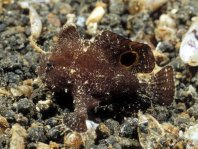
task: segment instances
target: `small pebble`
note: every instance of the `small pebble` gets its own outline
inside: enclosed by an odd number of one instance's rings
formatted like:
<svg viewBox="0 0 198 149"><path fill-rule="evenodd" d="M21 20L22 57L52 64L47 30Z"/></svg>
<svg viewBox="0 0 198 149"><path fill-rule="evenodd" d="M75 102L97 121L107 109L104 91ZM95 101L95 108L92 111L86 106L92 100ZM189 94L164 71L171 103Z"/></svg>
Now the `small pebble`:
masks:
<svg viewBox="0 0 198 149"><path fill-rule="evenodd" d="M198 119L198 103L196 103L187 110L189 114L195 118L196 119Z"/></svg>
<svg viewBox="0 0 198 149"><path fill-rule="evenodd" d="M85 26L85 22L86 20L84 16L78 16L77 18L76 25L80 27L84 27Z"/></svg>
<svg viewBox="0 0 198 149"><path fill-rule="evenodd" d="M50 149L50 146L47 144L40 142L38 142L36 146L37 148L38 149Z"/></svg>
<svg viewBox="0 0 198 149"><path fill-rule="evenodd" d="M125 10L125 6L123 0L110 0L110 2L109 9L110 13L115 14L119 14L117 15L123 14L124 10Z"/></svg>
<svg viewBox="0 0 198 149"><path fill-rule="evenodd" d="M51 13L50 12L47 16L48 23L53 26L58 27L62 26L61 25L61 23L58 17L59 16L54 15L56 14Z"/></svg>
<svg viewBox="0 0 198 149"><path fill-rule="evenodd" d="M109 131L110 129L110 134L113 135L114 134L115 135L119 135L120 130L120 126L118 122L112 119L109 119L103 123L108 127Z"/></svg>
<svg viewBox="0 0 198 149"><path fill-rule="evenodd" d="M107 148L106 144L100 144L96 146L95 145L94 149L107 149Z"/></svg>
<svg viewBox="0 0 198 149"><path fill-rule="evenodd" d="M88 26L92 24L97 23L101 20L105 13L105 10L106 4L102 2L98 2L96 5L96 6L92 12L90 14L86 21L86 25Z"/></svg>
<svg viewBox="0 0 198 149"><path fill-rule="evenodd" d="M32 87L27 85L21 85L19 86L15 87L17 88L11 88L10 91L11 92L13 96L18 97L24 95L27 97L30 97L32 93ZM20 73L22 73L21 70Z"/></svg>
<svg viewBox="0 0 198 149"><path fill-rule="evenodd" d="M54 128L52 128L48 131L47 136L49 139L49 140L53 140L56 141L59 137L60 139L61 134L59 133L61 133L58 129Z"/></svg>
<svg viewBox="0 0 198 149"><path fill-rule="evenodd" d="M123 149L123 148L119 143L115 143L113 146L113 148L118 149Z"/></svg>
<svg viewBox="0 0 198 149"><path fill-rule="evenodd" d="M4 23L0 24L0 32L4 31L6 28L6 24L2 24Z"/></svg>
<svg viewBox="0 0 198 149"><path fill-rule="evenodd" d="M27 126L28 124L29 119L21 114L21 113L17 114L16 113L15 118L16 122L20 124L20 125Z"/></svg>
<svg viewBox="0 0 198 149"><path fill-rule="evenodd" d="M167 117L169 117L169 112L167 108L168 107L160 106L156 106L155 109L151 108L148 109L147 112L157 119L159 122L166 121L167 121Z"/></svg>
<svg viewBox="0 0 198 149"><path fill-rule="evenodd" d="M61 12L59 13L65 15L70 13L74 10L73 9L69 4L65 3L62 3L56 6L57 8L55 9L57 9Z"/></svg>
<svg viewBox="0 0 198 149"><path fill-rule="evenodd" d="M178 108L176 109L180 112L185 112L186 111L186 107L185 103L183 103L179 102L176 107Z"/></svg>
<svg viewBox="0 0 198 149"><path fill-rule="evenodd" d="M25 115L29 113L33 114L35 111L35 107L34 103L30 100L26 98L22 98L24 99L20 99L17 104L17 111L23 113Z"/></svg>
<svg viewBox="0 0 198 149"><path fill-rule="evenodd" d="M53 104L51 100L49 99L48 99L44 101L40 100L36 105L36 107L37 111L44 112L48 112L53 106Z"/></svg>
<svg viewBox="0 0 198 149"><path fill-rule="evenodd" d="M9 126L9 124L6 118L0 115L0 133L3 133Z"/></svg>
<svg viewBox="0 0 198 149"><path fill-rule="evenodd" d="M198 18L196 18L196 21L194 21L186 34L183 39L181 43L179 55L183 62L191 66L198 66L198 41L197 37L198 29Z"/></svg>
<svg viewBox="0 0 198 149"><path fill-rule="evenodd" d="M106 138L110 135L110 131L108 127L103 123L100 123L96 130L97 138L97 139Z"/></svg>
<svg viewBox="0 0 198 149"><path fill-rule="evenodd" d="M2 149L6 148L5 149L9 148L8 145L10 141L10 136L6 135L7 134L4 134L0 135L0 148Z"/></svg>
<svg viewBox="0 0 198 149"><path fill-rule="evenodd" d="M155 11L161 7L166 3L169 1L167 0L129 0L128 9L129 11L132 15L143 12L151 12Z"/></svg>
<svg viewBox="0 0 198 149"><path fill-rule="evenodd" d="M108 144L111 144L112 145L116 143L117 141L115 137L115 136L112 135L110 136L106 139L105 138L105 142Z"/></svg>
<svg viewBox="0 0 198 149"><path fill-rule="evenodd" d="M187 149L196 149L196 148L198 145L198 124L197 124L193 126L191 126L185 131L183 136L187 142L187 147L186 145Z"/></svg>
<svg viewBox="0 0 198 149"><path fill-rule="evenodd" d="M189 122L194 122L190 119L190 115L187 113L180 113L182 114L172 116L171 118L173 121L173 125L178 126L181 130L185 130L185 129L189 124Z"/></svg>
<svg viewBox="0 0 198 149"><path fill-rule="evenodd" d="M28 144L27 143L27 148L30 149L37 149L36 144L37 143L32 142Z"/></svg>
<svg viewBox="0 0 198 149"><path fill-rule="evenodd" d="M78 149L79 148L82 146L83 146L83 139L80 133L78 133L74 131L75 132L71 132L65 135L64 138L64 146L67 148L72 148L70 147L74 148L73 147Z"/></svg>
<svg viewBox="0 0 198 149"><path fill-rule="evenodd" d="M7 110L5 116L7 119L9 123L15 122L15 112L12 110Z"/></svg>
<svg viewBox="0 0 198 149"><path fill-rule="evenodd" d="M121 126L121 134L123 137L132 138L135 132L136 131L137 131L134 126L133 126L128 122L127 121L122 125Z"/></svg>
<svg viewBox="0 0 198 149"><path fill-rule="evenodd" d="M26 1L22 2L19 2L19 4L21 7L25 9L29 9L30 22L31 26L31 37L32 35L34 39L38 39L41 33L42 29L42 23L40 17L37 12L34 8L35 7L33 7Z"/></svg>
<svg viewBox="0 0 198 149"><path fill-rule="evenodd" d="M12 126L11 133L12 135L10 143L10 149L25 149L25 144L27 135L26 131L23 127L18 124L16 124Z"/></svg>
<svg viewBox="0 0 198 149"><path fill-rule="evenodd" d="M58 149L62 147L58 144L58 143L50 141L50 145L49 143L50 147L50 149Z"/></svg>
<svg viewBox="0 0 198 149"><path fill-rule="evenodd" d="M33 142L37 142L42 141L40 142L45 142L47 138L46 137L45 131L43 127L41 126L34 126L36 127L32 127L28 129L28 139Z"/></svg>
<svg viewBox="0 0 198 149"><path fill-rule="evenodd" d="M120 25L121 19L119 15L110 13L109 15L104 16L104 17L101 21L102 24L107 24L112 27L115 27L116 25Z"/></svg>
<svg viewBox="0 0 198 149"><path fill-rule="evenodd" d="M58 119L54 118L51 118L47 119L45 123L47 125L51 125L49 126L53 127L58 125Z"/></svg>
<svg viewBox="0 0 198 149"><path fill-rule="evenodd" d="M157 47L160 51L165 52L172 52L176 49L174 49L174 45L169 42L166 41L158 43Z"/></svg>

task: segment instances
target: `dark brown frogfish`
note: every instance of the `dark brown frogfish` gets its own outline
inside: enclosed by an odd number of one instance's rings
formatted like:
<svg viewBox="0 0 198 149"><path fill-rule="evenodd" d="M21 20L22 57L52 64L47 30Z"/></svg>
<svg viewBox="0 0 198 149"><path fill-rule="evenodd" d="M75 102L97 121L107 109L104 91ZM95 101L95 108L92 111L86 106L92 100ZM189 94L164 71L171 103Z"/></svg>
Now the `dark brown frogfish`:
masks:
<svg viewBox="0 0 198 149"><path fill-rule="evenodd" d="M71 92L73 97L74 111L65 115L63 122L71 129L79 132L83 132L87 130L85 121L87 120L87 112L97 106L103 101L113 101L115 97L119 97L121 102L127 98L122 99L126 94L130 101L130 102L134 102L134 98L138 97L143 100L148 99L159 104L170 105L173 100L174 92L173 70L171 66L167 66L156 73L151 73L155 66L155 60L150 47L145 44L132 41L116 34L110 31L104 31L96 37L94 41L91 41L81 38L75 26L68 26L61 31L56 45L51 54L47 55L42 59L38 69L38 73L41 78L47 85L49 87L55 91L65 90L66 89Z"/></svg>

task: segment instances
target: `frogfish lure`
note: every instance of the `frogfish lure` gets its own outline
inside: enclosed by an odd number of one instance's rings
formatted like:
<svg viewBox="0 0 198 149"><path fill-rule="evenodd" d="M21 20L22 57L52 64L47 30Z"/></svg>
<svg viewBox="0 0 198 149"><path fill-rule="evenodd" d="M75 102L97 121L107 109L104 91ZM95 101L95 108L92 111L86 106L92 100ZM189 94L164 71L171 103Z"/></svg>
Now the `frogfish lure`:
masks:
<svg viewBox="0 0 198 149"><path fill-rule="evenodd" d="M147 100L163 105L170 105L173 100L174 92L173 70L171 66L166 66L156 73L151 73L155 66L155 60L151 49L148 45L129 40L110 31L104 31L95 37L95 41L91 41L81 38L75 26L71 25L61 29L57 43L51 54L47 55L42 59L38 69L38 74L46 85L55 91L65 90L66 89L71 93L73 97L74 111L69 113L64 117L63 121L69 128L78 132L85 132L87 128L85 123L88 117L88 111L93 108L99 106L100 103L104 101L112 101L116 98L120 98L120 102L127 100L133 103L136 100Z"/></svg>

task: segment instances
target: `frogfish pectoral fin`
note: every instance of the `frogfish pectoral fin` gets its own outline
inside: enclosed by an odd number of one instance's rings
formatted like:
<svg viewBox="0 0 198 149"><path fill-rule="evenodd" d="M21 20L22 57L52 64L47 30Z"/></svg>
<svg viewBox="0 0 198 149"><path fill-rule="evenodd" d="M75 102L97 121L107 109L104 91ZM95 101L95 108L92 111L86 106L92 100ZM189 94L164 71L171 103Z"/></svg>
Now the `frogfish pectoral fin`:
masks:
<svg viewBox="0 0 198 149"><path fill-rule="evenodd" d="M68 25L70 26L63 27L60 32L58 36L58 39L57 44L54 50L55 51L57 52L53 52L60 55L64 55L64 56L68 54L68 50L70 53L74 53L82 50L83 44L82 46L83 42L83 41L79 34L75 25Z"/></svg>
<svg viewBox="0 0 198 149"><path fill-rule="evenodd" d="M74 93L73 91L74 97L74 108L75 106L74 112L68 113L64 116L63 120L64 124L72 130L75 131L79 132L83 132L87 131L86 120L88 119L88 115L87 112L91 109L99 105L100 101L97 100L90 95L83 91L80 92L79 93L77 89ZM78 88L80 88L79 86Z"/></svg>

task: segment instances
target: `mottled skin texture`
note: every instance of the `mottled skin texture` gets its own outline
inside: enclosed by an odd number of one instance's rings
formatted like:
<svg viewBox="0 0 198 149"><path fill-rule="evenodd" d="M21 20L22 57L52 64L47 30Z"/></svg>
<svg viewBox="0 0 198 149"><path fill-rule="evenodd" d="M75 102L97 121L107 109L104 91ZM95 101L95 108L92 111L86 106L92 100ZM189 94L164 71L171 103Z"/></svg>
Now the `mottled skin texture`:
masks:
<svg viewBox="0 0 198 149"><path fill-rule="evenodd" d="M129 95L127 96L132 103L135 94L143 99L153 98L149 100L159 101L163 104L169 104L173 101L174 90L173 73L172 68L168 66L156 74L150 77L149 82L143 78L141 79L137 77L137 74L142 73L151 73L155 65L155 60L150 47L145 44L131 41L109 31L104 31L96 37L94 41L92 42L82 39L79 35L74 26L69 26L60 31L59 39L56 47L52 52L52 54L45 56L45 58L41 60L41 64L38 68L38 73L45 83L55 91L67 89L71 92L74 100L74 111L64 117L64 123L70 128L79 132L82 132L87 130L85 123L87 116L87 111L99 105L100 101L113 100L113 97L117 97L122 98L123 95Z"/></svg>

